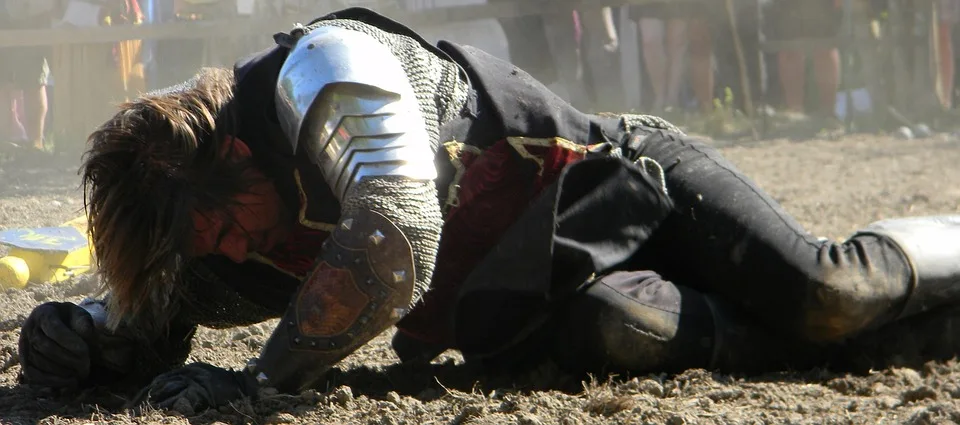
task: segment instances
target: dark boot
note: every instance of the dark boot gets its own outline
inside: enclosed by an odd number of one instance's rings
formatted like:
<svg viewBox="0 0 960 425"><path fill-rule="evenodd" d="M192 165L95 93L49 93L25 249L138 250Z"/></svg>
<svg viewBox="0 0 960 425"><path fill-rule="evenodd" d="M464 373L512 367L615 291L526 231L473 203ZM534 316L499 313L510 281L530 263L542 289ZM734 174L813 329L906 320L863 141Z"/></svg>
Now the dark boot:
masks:
<svg viewBox="0 0 960 425"><path fill-rule="evenodd" d="M743 312L730 303L707 295L705 299L711 307L716 335L710 369L731 373L759 374L787 370L805 369L825 365L833 347L829 345L805 341L768 329L757 322L748 318Z"/></svg>
<svg viewBox="0 0 960 425"><path fill-rule="evenodd" d="M909 264L912 274L907 295L897 318L907 318L943 306L960 302L960 216L932 216L883 220L870 225L858 233L879 236L891 240L900 250Z"/></svg>
<svg viewBox="0 0 960 425"><path fill-rule="evenodd" d="M851 339L834 351L830 364L838 369L864 373L868 371L892 367L905 367L920 368L927 362L948 360L960 355L960 305L954 304L941 307L890 323L875 330L867 331Z"/></svg>
<svg viewBox="0 0 960 425"><path fill-rule="evenodd" d="M713 297L663 280L654 272L619 272L605 276L595 281L565 310L558 313L563 319L554 332L554 357L567 368L584 371L613 371L637 374L641 373L678 372L691 368L701 368L732 373L760 373L788 368L807 367L822 363L826 353L819 346L799 341L771 331L746 317L733 305Z"/></svg>

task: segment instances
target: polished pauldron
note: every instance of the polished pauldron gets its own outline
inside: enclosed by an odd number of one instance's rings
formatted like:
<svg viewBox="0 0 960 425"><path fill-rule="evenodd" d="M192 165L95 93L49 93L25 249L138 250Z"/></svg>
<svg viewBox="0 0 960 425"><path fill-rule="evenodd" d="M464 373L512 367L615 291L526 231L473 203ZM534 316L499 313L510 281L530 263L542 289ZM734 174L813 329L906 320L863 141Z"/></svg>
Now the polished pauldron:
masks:
<svg viewBox="0 0 960 425"><path fill-rule="evenodd" d="M414 90L399 60L386 46L365 33L336 27L319 27L305 34L297 40L280 71L276 93L276 104L280 122L294 151L302 148L321 169L324 177L338 199L342 199L352 185L366 176L403 176L418 180L433 180L437 176L425 122L418 105Z"/></svg>

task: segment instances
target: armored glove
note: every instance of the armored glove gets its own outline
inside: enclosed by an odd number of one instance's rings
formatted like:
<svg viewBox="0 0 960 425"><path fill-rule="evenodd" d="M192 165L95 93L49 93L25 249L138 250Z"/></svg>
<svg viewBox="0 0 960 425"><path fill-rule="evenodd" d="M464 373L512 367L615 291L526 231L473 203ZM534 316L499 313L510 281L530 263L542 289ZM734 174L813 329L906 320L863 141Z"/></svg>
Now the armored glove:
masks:
<svg viewBox="0 0 960 425"><path fill-rule="evenodd" d="M34 385L57 388L75 388L88 378L91 368L91 346L96 338L96 331L92 317L86 310L72 303L58 302L49 302L35 308L23 325L19 341L19 352L24 382Z"/></svg>
<svg viewBox="0 0 960 425"><path fill-rule="evenodd" d="M88 299L78 305L65 302L49 302L35 308L22 327L19 344L23 381L28 384L56 388L75 388L115 382L138 374L135 369L138 344L142 343L131 337L106 331L103 327L107 313L102 302Z"/></svg>
<svg viewBox="0 0 960 425"><path fill-rule="evenodd" d="M245 396L256 397L258 386L251 376L240 371L227 370L203 363L194 363L181 368L159 375L132 400L131 404L135 406L148 401L154 406L163 409L173 409L182 412L186 409L194 411L221 406Z"/></svg>

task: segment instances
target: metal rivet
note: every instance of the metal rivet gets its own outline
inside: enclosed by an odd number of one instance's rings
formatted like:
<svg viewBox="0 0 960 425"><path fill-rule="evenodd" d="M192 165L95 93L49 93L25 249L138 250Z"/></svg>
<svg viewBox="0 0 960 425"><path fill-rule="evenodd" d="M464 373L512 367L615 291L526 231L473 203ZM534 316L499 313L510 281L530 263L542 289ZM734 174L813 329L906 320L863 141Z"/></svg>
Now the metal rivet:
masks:
<svg viewBox="0 0 960 425"><path fill-rule="evenodd" d="M336 256L336 260L338 261L342 261L342 255L338 254Z"/></svg>
<svg viewBox="0 0 960 425"><path fill-rule="evenodd" d="M336 348L337 345L336 342L332 341L330 341L328 345L329 345L330 348Z"/></svg>
<svg viewBox="0 0 960 425"><path fill-rule="evenodd" d="M373 278L368 278L366 281L367 285L373 285L375 282Z"/></svg>
<svg viewBox="0 0 960 425"><path fill-rule="evenodd" d="M311 347L316 347L317 345L318 344L314 341L311 341L310 344Z"/></svg>
<svg viewBox="0 0 960 425"><path fill-rule="evenodd" d="M299 337L295 337L293 340L293 341L295 344L299 344L301 343L301 339Z"/></svg>
<svg viewBox="0 0 960 425"><path fill-rule="evenodd" d="M341 228L345 230L351 230L354 220L352 219L346 219L341 222Z"/></svg>
<svg viewBox="0 0 960 425"><path fill-rule="evenodd" d="M257 365L256 359L252 359L247 362L246 366L247 372L252 373L256 371Z"/></svg>
<svg viewBox="0 0 960 425"><path fill-rule="evenodd" d="M370 241L375 245L379 245L385 238L385 235L379 230L375 230L369 237Z"/></svg>
<svg viewBox="0 0 960 425"><path fill-rule="evenodd" d="M393 279L395 283L400 283L404 281L406 276L406 275L405 271L401 270L397 270L399 271L393 271Z"/></svg>
<svg viewBox="0 0 960 425"><path fill-rule="evenodd" d="M354 262L356 265L360 265L362 261L362 258L359 257L355 259Z"/></svg>
<svg viewBox="0 0 960 425"><path fill-rule="evenodd" d="M291 327L295 326L295 323L293 321L289 321L288 320L287 325Z"/></svg>
<svg viewBox="0 0 960 425"><path fill-rule="evenodd" d="M264 374L266 373L260 372L256 377L257 383L263 385L267 383L268 379L267 375Z"/></svg>

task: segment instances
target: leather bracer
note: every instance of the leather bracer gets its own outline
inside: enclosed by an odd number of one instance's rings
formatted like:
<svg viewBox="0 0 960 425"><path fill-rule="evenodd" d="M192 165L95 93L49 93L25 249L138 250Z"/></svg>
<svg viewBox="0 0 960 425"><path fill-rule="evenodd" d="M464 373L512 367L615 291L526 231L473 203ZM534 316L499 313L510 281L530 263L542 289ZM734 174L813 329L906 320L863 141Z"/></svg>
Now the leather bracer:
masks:
<svg viewBox="0 0 960 425"><path fill-rule="evenodd" d="M416 278L411 245L399 228L381 213L366 210L344 217L325 244L323 253L315 269L304 281L256 364L256 374L261 384L273 386L285 391L299 391L307 387L333 365L403 317L410 305Z"/></svg>

